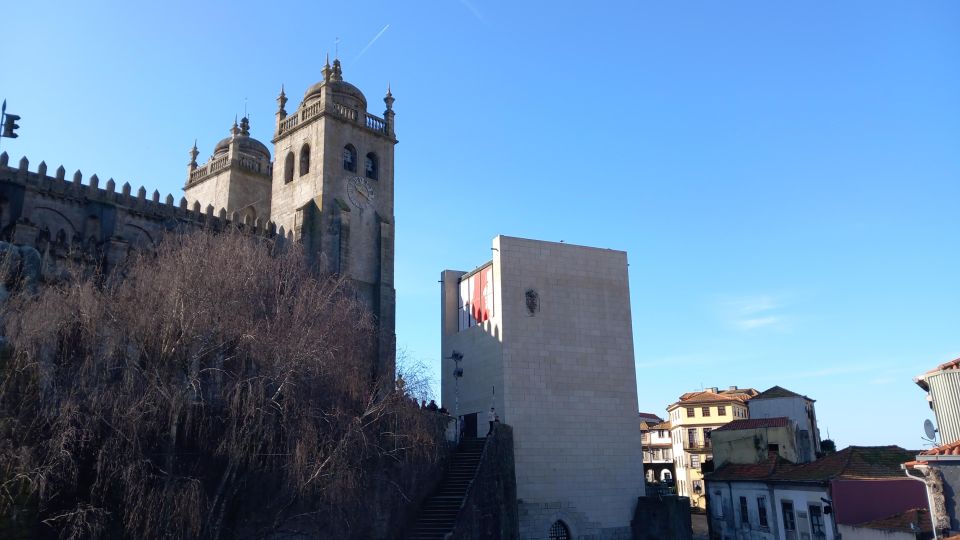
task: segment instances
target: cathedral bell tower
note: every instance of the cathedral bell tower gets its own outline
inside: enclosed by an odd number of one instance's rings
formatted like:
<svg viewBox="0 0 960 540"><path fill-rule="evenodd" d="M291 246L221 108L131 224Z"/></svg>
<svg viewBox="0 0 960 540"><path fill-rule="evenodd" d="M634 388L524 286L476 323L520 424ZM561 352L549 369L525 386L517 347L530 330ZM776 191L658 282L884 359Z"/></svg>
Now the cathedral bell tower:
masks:
<svg viewBox="0 0 960 540"><path fill-rule="evenodd" d="M394 222L394 146L397 142L394 129L393 97L389 89L384 99L386 106L382 119L367 112L367 101L361 90L343 80L340 60L334 60L332 67L328 59L323 69L323 79L307 89L298 108L289 116L285 109L287 98L283 88L278 98L275 133L270 215L276 226L292 232L324 271L346 276L377 318L379 336L377 370L392 388L395 356Z"/></svg>

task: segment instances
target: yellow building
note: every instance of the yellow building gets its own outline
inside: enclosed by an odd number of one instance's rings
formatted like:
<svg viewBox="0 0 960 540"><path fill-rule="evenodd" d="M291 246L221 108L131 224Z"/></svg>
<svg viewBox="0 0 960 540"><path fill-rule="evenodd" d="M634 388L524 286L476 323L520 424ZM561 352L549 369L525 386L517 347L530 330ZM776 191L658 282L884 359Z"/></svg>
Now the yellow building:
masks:
<svg viewBox="0 0 960 540"><path fill-rule="evenodd" d="M712 459L711 431L735 420L745 419L749 417L747 401L758 393L754 388L742 389L732 386L722 391L715 387L700 391L685 393L674 403L667 407L671 429L671 435L676 476L676 488L679 495L689 497L693 506L704 509L706 505L702 467L704 462Z"/></svg>

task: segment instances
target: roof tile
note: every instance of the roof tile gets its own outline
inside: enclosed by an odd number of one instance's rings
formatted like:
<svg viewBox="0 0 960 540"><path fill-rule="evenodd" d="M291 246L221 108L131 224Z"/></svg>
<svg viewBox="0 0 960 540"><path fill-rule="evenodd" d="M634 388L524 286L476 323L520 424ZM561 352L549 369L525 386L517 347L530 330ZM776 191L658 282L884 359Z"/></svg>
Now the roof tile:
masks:
<svg viewBox="0 0 960 540"><path fill-rule="evenodd" d="M896 446L865 447L861 446L852 446L809 463L794 464L772 455L761 465L726 464L708 476L708 480L804 482L824 482L835 478L848 479L862 479L899 478L904 477L900 465L913 457L915 453Z"/></svg>
<svg viewBox="0 0 960 540"><path fill-rule="evenodd" d="M737 420L732 421L712 431L725 431L778 427L785 427L789 425L790 420L785 417L775 417L771 418L757 418Z"/></svg>
<svg viewBox="0 0 960 540"><path fill-rule="evenodd" d="M923 451L918 455L929 455L933 456L942 455L955 455L960 456L960 440L952 443L946 444Z"/></svg>
<svg viewBox="0 0 960 540"><path fill-rule="evenodd" d="M914 524L921 532L932 532L932 524L929 512L926 508L915 508L897 514L855 525L857 527L874 529L888 531L895 531L914 532L917 530L910 527Z"/></svg>

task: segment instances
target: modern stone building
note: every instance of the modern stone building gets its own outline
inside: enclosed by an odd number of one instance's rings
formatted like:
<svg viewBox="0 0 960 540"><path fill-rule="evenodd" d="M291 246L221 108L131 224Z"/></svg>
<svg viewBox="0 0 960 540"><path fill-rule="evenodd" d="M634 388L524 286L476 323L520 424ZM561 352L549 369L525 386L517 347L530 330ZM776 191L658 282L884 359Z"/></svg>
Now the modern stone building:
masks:
<svg viewBox="0 0 960 540"><path fill-rule="evenodd" d="M339 59L323 67L322 80L308 88L300 105L291 115L285 109L287 97L281 88L273 139L275 164L266 145L250 136L248 119L233 124L229 136L216 144L209 160L199 165L196 143L191 151L184 196L176 206L170 194L162 203L159 191L148 198L145 187L132 194L129 182L120 187L110 178L103 187L95 174L84 183L79 170L68 179L62 166L50 177L43 161L31 172L26 157L15 167L9 167L6 153L0 159L0 240L22 248L36 248L49 268L59 258L81 254L93 264L113 265L132 251L150 249L168 231L194 227L221 228L235 225L254 235L281 236L301 244L322 270L347 277L378 319L379 339L374 367L392 389L395 347L394 232L394 99L388 88L383 118L370 114L363 92L343 79Z"/></svg>
<svg viewBox="0 0 960 540"><path fill-rule="evenodd" d="M502 421L514 426L515 462L521 538L530 539L567 538L630 538L630 522L639 496L644 494L643 463L637 417L637 379L634 362L626 252L500 236L493 240L492 259L470 272L447 270L442 273L442 399L444 406L461 419L465 436L485 435L491 406Z"/></svg>

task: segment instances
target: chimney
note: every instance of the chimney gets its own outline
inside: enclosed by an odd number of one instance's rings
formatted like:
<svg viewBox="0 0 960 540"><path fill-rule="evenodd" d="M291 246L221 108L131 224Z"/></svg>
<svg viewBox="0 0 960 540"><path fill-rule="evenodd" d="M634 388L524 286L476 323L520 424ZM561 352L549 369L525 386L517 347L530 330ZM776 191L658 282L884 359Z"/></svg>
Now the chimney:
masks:
<svg viewBox="0 0 960 540"><path fill-rule="evenodd" d="M707 389L707 392L716 394L717 392L718 394L718 387L711 387Z"/></svg>
<svg viewBox="0 0 960 540"><path fill-rule="evenodd" d="M738 390L738 387L734 385L735 386L729 386L728 391L734 391Z"/></svg>

